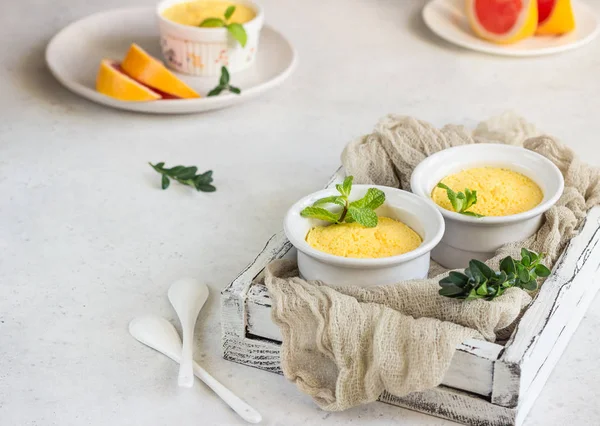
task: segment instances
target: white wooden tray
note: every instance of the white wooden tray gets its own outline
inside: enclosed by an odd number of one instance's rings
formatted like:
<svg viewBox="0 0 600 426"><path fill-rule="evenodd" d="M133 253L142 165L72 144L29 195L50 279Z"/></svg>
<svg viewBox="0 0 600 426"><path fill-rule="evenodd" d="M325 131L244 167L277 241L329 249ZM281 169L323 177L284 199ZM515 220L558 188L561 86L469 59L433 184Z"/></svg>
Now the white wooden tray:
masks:
<svg viewBox="0 0 600 426"><path fill-rule="evenodd" d="M384 402L467 424L497 426L520 425L530 409L589 306L600 286L600 278L597 273L600 266L600 206L590 211L577 236L571 240L542 287L529 307L506 345L471 339L459 345L443 382L437 388L400 397L385 393L379 399ZM265 286L257 282L264 268L271 260L287 257L295 257L295 251L282 232L273 236L256 258L222 293L222 350L225 359L273 372L280 373L280 348L281 336L278 328L271 320L271 303ZM341 182L344 173L339 169L326 186Z"/></svg>

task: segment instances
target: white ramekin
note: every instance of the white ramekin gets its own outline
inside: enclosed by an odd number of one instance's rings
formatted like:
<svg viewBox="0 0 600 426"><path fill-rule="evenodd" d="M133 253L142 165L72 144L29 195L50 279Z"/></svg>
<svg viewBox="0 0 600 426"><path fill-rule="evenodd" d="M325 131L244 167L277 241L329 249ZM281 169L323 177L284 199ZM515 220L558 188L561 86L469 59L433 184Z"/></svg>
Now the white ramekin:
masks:
<svg viewBox="0 0 600 426"><path fill-rule="evenodd" d="M247 68L253 64L257 53L260 33L264 22L264 14L262 8L257 4L248 0L233 0L231 4L248 6L256 12L255 18L243 25L247 35L247 44L242 48L238 41L230 36L226 28L202 28L179 24L165 18L161 15L166 9L173 5L186 2L185 0L166 0L159 3L156 10L157 14L163 55L168 66L177 71L187 74L199 76L215 76L220 75L222 65L226 66L231 74Z"/></svg>
<svg viewBox="0 0 600 426"><path fill-rule="evenodd" d="M506 243L523 240L536 232L542 223L542 215L557 202L563 192L564 182L561 172L550 160L532 151L519 147L500 144L486 144L465 145L447 149L434 154L422 161L415 169L411 177L411 186L412 192L424 198L441 212L446 222L446 231L441 241L432 252L432 258L443 266L453 269L466 267L471 259L486 260L492 257L497 249ZM445 209L435 204L431 197L432 190L446 176L471 168L485 166L506 168L520 173L530 178L542 189L544 196L542 202L531 210L514 215L477 218L464 215Z"/></svg>
<svg viewBox="0 0 600 426"><path fill-rule="evenodd" d="M423 242L417 249L401 255L375 259L351 258L332 255L312 248L306 241L306 236L310 229L316 226L328 224L323 221L301 217L300 212L306 207L311 205L317 200L324 197L338 194L335 188L325 189L306 196L292 206L287 213L284 222L284 230L287 237L297 250L297 258L300 275L307 280L321 280L330 285L343 285L367 287L394 283L402 280L426 277L429 269L431 251L440 240L444 232L444 220L435 207L422 198L408 192L389 187L369 185L353 185L350 201L362 198L370 187L378 188L386 194L386 202L376 211L379 216L389 217L401 221L410 227L422 237Z"/></svg>

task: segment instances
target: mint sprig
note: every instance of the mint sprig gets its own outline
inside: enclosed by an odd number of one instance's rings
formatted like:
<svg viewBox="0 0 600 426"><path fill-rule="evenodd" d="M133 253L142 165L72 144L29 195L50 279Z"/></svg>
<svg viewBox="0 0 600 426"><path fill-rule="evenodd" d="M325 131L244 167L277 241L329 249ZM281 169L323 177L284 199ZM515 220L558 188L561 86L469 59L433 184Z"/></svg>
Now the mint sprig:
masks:
<svg viewBox="0 0 600 426"><path fill-rule="evenodd" d="M211 170L205 172L197 175L197 167L193 166L187 167L179 165L171 168L164 168L164 162L160 162L155 164L149 163L149 164L154 170L162 175L161 184L162 189L164 190L168 188L170 184L170 179L173 179L182 184L194 187L197 191L208 192L213 192L217 189L211 184L213 180Z"/></svg>
<svg viewBox="0 0 600 426"><path fill-rule="evenodd" d="M509 256L505 257L500 263L498 271L494 271L484 263L474 259L469 262L469 267L465 269L463 273L455 271L451 271L448 276L439 281L440 287L439 294L448 297L470 300L480 299L491 300L498 296L502 295L507 288L516 287L531 291L538 289L537 278L550 276L551 271L541 263L544 257L543 253L539 253L521 248L521 260L516 260Z"/></svg>
<svg viewBox="0 0 600 426"><path fill-rule="evenodd" d="M363 198L350 202L348 199L352 188L353 176L347 176L341 184L337 184L336 188L340 195L335 195L322 198L314 202L313 205L305 208L300 213L302 217L318 219L338 224L356 222L366 227L372 228L378 225L378 218L375 210L383 204L385 200L385 193L379 189L373 188L369 188ZM342 208L336 211L330 211L323 207L329 204L334 204Z"/></svg>
<svg viewBox="0 0 600 426"><path fill-rule="evenodd" d="M200 23L199 26L200 27L214 28L225 27L233 38L239 42L242 47L245 47L247 40L247 34L242 24L236 23L229 23L228 21L232 16L237 6L231 5L226 10L224 14L224 19L220 18L213 17L207 18Z"/></svg>
<svg viewBox="0 0 600 426"><path fill-rule="evenodd" d="M455 212L465 215L471 216L480 218L485 216L474 212L466 211L475 204L477 203L477 190L470 190L469 188L465 188L464 193L462 192L455 193L453 190L446 185L440 182L436 186L446 190L447 196L450 201L453 208Z"/></svg>
<svg viewBox="0 0 600 426"><path fill-rule="evenodd" d="M241 89L238 88L229 84L230 79L230 75L227 68L224 65L221 69L221 74L219 84L208 93L207 96L215 96L219 95L222 91L226 90L236 94L241 94Z"/></svg>

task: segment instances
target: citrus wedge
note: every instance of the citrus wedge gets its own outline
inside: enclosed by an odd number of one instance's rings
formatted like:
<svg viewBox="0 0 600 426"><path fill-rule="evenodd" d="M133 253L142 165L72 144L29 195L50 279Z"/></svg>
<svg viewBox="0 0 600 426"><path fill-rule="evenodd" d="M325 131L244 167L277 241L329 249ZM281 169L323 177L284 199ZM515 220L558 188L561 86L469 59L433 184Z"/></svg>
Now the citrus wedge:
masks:
<svg viewBox="0 0 600 426"><path fill-rule="evenodd" d="M560 35L571 31L575 29L575 20L570 0L537 0L538 4L538 25L536 34L541 35Z"/></svg>
<svg viewBox="0 0 600 426"><path fill-rule="evenodd" d="M154 89L157 89L178 98L198 98L201 96L182 81L166 68L163 63L151 56L136 44L132 44L125 58L121 64L122 69L130 76L134 79Z"/></svg>
<svg viewBox="0 0 600 426"><path fill-rule="evenodd" d="M119 65L114 61L107 59L101 61L96 80L96 90L101 93L108 96L125 101L149 101L161 99L161 95L146 87L128 76L119 69Z"/></svg>
<svg viewBox="0 0 600 426"><path fill-rule="evenodd" d="M537 0L466 0L467 14L471 28L479 37L492 42L500 44L511 44L532 36L536 32L538 17Z"/></svg>

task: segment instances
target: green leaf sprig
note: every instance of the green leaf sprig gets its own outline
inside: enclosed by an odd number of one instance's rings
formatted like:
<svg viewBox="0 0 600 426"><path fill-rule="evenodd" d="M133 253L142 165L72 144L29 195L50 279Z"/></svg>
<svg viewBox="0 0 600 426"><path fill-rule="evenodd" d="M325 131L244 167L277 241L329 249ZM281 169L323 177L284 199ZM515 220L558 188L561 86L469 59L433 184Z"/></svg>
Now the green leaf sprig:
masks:
<svg viewBox="0 0 600 426"><path fill-rule="evenodd" d="M238 41L242 47L245 47L247 40L247 34L242 24L236 23L229 23L230 18L235 13L236 6L230 5L226 10L224 14L224 19L215 17L207 18L200 23L198 27L216 28L225 27L228 31L232 37Z"/></svg>
<svg viewBox="0 0 600 426"><path fill-rule="evenodd" d="M334 195L317 200L313 205L305 208L300 213L302 217L309 218L315 218L337 224L356 222L366 227L372 228L378 225L378 218L375 210L383 204L385 200L385 193L379 189L373 188L369 188L363 198L350 202L348 199L352 188L353 176L347 176L341 184L336 184L336 188L340 195ZM342 207L332 212L322 206L333 204Z"/></svg>
<svg viewBox="0 0 600 426"><path fill-rule="evenodd" d="M163 190L167 189L170 184L170 179L173 179L182 184L194 187L197 191L210 192L216 191L216 188L211 184L213 180L211 170L205 172L201 174L196 174L198 169L195 166L187 167L179 165L169 169L164 167L165 162L160 162L155 164L149 163L149 164L154 170L162 175L161 186Z"/></svg>
<svg viewBox="0 0 600 426"><path fill-rule="evenodd" d="M440 287L439 294L447 297L470 300L480 299L491 300L498 296L502 295L507 288L516 287L531 291L535 291L538 287L536 278L549 276L551 272L546 266L541 263L544 257L543 253L539 254L533 251L521 248L521 261L516 260L509 256L505 257L500 263L498 271L494 271L483 262L476 260L471 260L468 267L463 272L451 271L448 276L439 281Z"/></svg>
<svg viewBox="0 0 600 426"><path fill-rule="evenodd" d="M480 218L485 216L471 211L467 211L470 207L477 203L477 191L465 188L464 193L462 192L455 193L453 190L446 185L440 182L436 186L446 190L447 195L455 212L466 215Z"/></svg>
<svg viewBox="0 0 600 426"><path fill-rule="evenodd" d="M220 94L223 90L227 90L238 95L241 94L241 89L238 88L229 84L230 79L230 75L227 68L223 65L221 69L221 74L219 84L208 93L207 96L216 96Z"/></svg>

